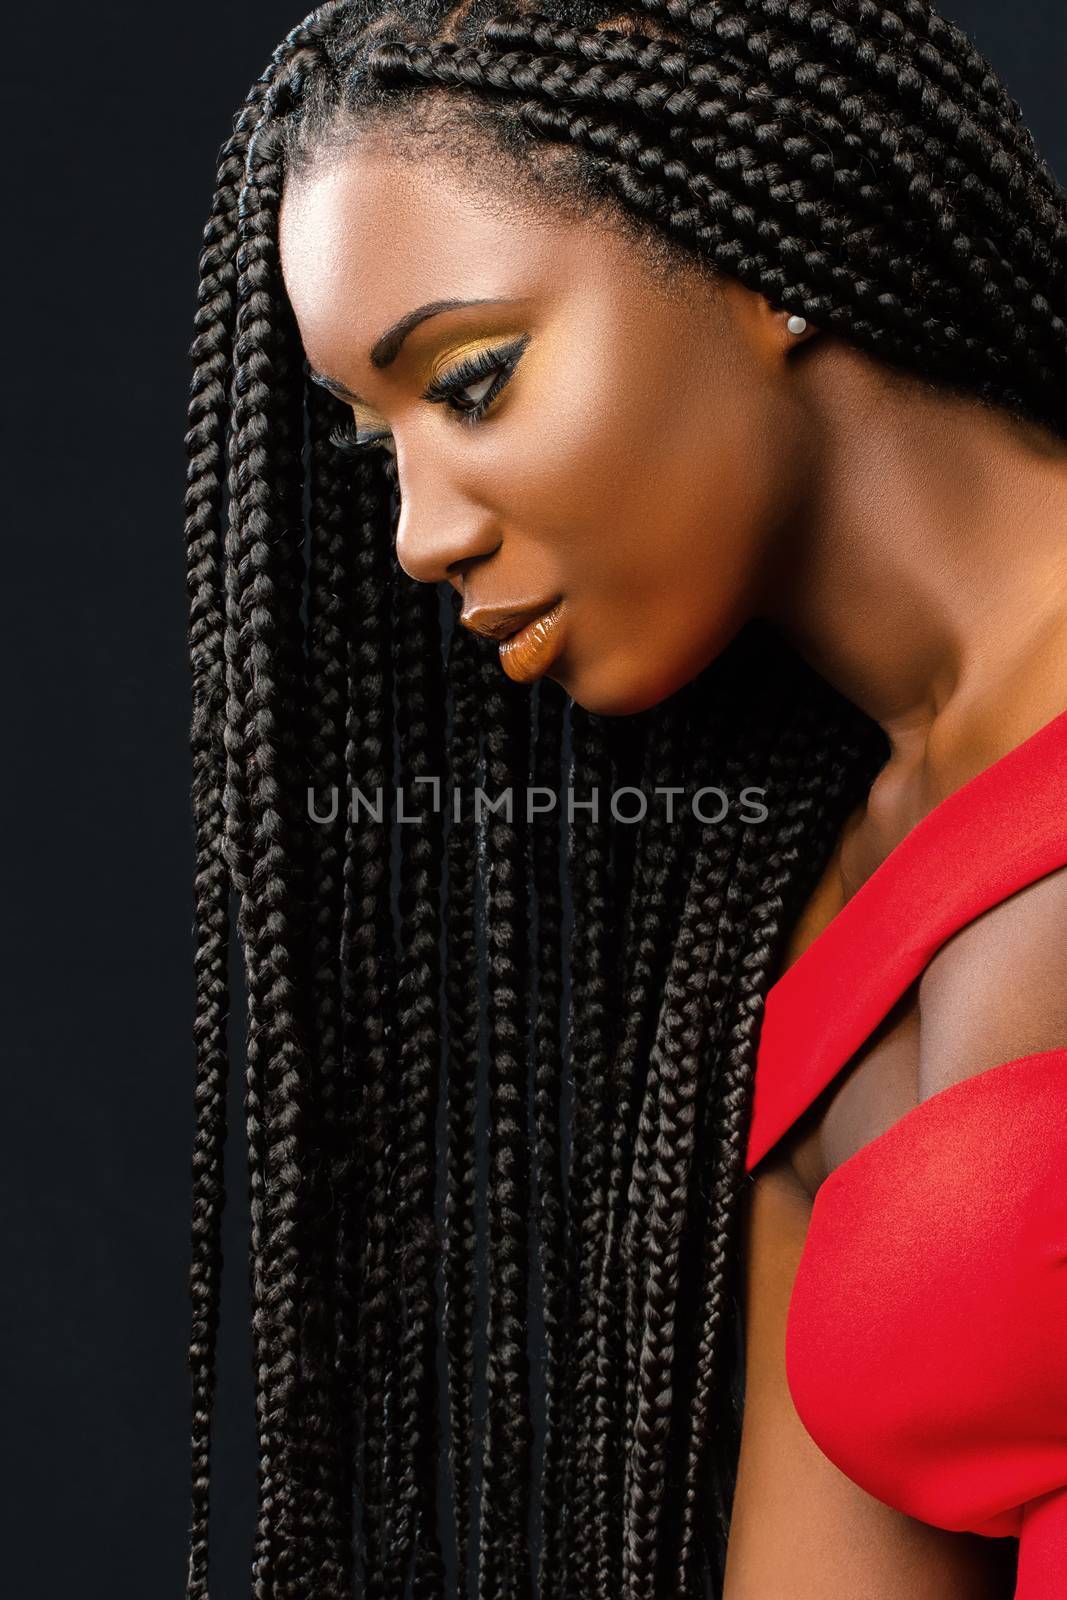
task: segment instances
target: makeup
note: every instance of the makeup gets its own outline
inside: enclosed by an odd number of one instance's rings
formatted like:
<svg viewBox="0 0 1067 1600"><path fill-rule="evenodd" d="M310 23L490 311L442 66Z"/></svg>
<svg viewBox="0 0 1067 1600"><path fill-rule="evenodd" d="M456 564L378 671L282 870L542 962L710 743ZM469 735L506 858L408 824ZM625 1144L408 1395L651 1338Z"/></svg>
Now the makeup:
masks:
<svg viewBox="0 0 1067 1600"><path fill-rule="evenodd" d="M549 610L499 644L499 653L501 664L506 674L516 682L531 682L544 675L563 649L565 603L561 600Z"/></svg>
<svg viewBox="0 0 1067 1600"><path fill-rule="evenodd" d="M439 359L421 397L424 401L445 406L451 415L472 427L480 423L510 379L530 339L525 333L501 345L471 342L468 353L457 360L457 352ZM348 418L329 434L330 441L342 457L352 458L362 450L378 446L395 456L395 448L389 431L380 429L359 433L354 418ZM465 392L473 388L482 390L480 394L472 397Z"/></svg>

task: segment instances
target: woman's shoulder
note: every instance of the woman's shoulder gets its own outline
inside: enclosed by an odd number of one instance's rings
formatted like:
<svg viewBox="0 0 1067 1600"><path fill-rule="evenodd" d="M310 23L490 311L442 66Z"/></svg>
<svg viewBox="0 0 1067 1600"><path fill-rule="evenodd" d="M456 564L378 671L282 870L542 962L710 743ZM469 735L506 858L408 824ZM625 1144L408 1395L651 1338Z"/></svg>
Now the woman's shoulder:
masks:
<svg viewBox="0 0 1067 1600"><path fill-rule="evenodd" d="M943 766L966 782L972 772L1009 775L986 842L989 853L1014 853L1028 837L1049 834L1047 810L1063 820L1031 879L964 924L935 953L919 978L919 1095L921 1100L964 1078L1018 1056L1067 1045L1067 864L1060 837L1067 832L1067 651L1057 643L1051 659L1035 656L1021 682L1005 681L995 703L987 702L981 714L965 719Z"/></svg>
<svg viewBox="0 0 1067 1600"><path fill-rule="evenodd" d="M1061 865L1006 897L958 930L933 956L919 980L919 1099L924 1099L961 1080L1015 1057L1067 1046L1067 865Z"/></svg>
<svg viewBox="0 0 1067 1600"><path fill-rule="evenodd" d="M989 1065L1039 1049L1067 1044L1061 1017L1067 884L1067 712L1032 699L1016 721L1000 723L997 738L973 729L968 754L922 773L929 792L921 795L916 751L878 776L871 796L848 817L820 883L790 934L783 973L768 996L761 1031L752 1129L746 1161L750 1170L779 1141L787 1141L795 1170L814 1189L828 1171L911 1106Z"/></svg>

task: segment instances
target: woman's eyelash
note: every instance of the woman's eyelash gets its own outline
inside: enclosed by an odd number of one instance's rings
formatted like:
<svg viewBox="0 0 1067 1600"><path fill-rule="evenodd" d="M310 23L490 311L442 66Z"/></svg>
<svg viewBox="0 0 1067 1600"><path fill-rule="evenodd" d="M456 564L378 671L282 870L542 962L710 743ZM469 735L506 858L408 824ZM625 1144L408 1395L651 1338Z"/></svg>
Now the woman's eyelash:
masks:
<svg viewBox="0 0 1067 1600"><path fill-rule="evenodd" d="M510 378L529 341L529 335L524 335L508 344L480 351L435 377L423 392L423 398L430 402L451 404L459 416L470 425L479 421ZM494 380L476 401L456 404L463 390L480 384L490 377Z"/></svg>
<svg viewBox="0 0 1067 1600"><path fill-rule="evenodd" d="M354 419L350 417L334 427L328 436L329 442L344 459L356 457L371 448L381 444L386 449L385 442L391 436L386 432L359 434L356 429Z"/></svg>
<svg viewBox="0 0 1067 1600"><path fill-rule="evenodd" d="M481 351L435 377L427 386L422 397L429 402L448 404L458 418L470 426L479 422L510 379L530 339L527 334L509 344ZM351 417L331 431L330 442L345 457L385 443L390 437L387 431L359 434ZM493 379L476 400L464 402L461 398L463 390L484 384L486 379Z"/></svg>

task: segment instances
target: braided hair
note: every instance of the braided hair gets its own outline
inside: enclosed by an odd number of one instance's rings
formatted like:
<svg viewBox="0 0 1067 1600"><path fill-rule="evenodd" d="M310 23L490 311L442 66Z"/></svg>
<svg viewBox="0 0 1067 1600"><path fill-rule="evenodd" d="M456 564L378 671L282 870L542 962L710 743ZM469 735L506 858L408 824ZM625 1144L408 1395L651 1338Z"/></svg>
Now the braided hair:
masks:
<svg viewBox="0 0 1067 1600"><path fill-rule="evenodd" d="M286 173L379 118L410 140L452 132L474 161L492 144L549 204L601 205L642 243L740 282L909 376L1065 434L1067 205L1005 88L966 38L922 0L632 0L620 10L587 0L501 7L478 0L330 0L286 36L239 110L221 158L200 264L186 496L195 846L195 1111L191 1273L192 1489L188 1600L209 1597L210 1442L220 1284L232 924L242 955L258 1480L252 1583L254 1599L652 1600L720 1593L739 1438L742 1375L736 1267L745 1142L760 1015L790 928L826 864L842 824L889 754L884 734L759 621L749 622L701 675L652 710L612 719L583 710L548 678L529 688L504 678L494 646L456 626L453 594L410 582L391 549L401 494L393 461L374 451L352 465L330 440L339 404L309 382L278 265L278 211ZM669 787L762 792L762 823L655 802ZM524 816L519 798L531 783L574 796L574 811ZM636 823L606 798L627 785L649 801ZM390 813L396 789L421 810L414 826ZM477 786L497 805L470 809Z"/></svg>

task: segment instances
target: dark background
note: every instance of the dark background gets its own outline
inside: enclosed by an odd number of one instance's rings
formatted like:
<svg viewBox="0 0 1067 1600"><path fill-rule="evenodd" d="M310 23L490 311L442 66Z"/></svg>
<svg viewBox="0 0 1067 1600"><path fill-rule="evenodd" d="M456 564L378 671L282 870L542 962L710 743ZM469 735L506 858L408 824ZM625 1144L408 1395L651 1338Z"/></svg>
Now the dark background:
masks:
<svg viewBox="0 0 1067 1600"><path fill-rule="evenodd" d="M216 153L245 90L299 13L281 0L32 8L8 25L2 68L6 124L5 399L4 694L12 759L4 780L2 1200L3 1204L3 1592L13 1600L176 1600L185 1593L188 1391L186 1371L189 1153L191 1134L191 834L188 793L182 442L199 235L211 196ZM233 1183L216 1470L221 1489L213 1600L246 1600L254 1483L251 1378L244 1329L243 1182ZM948 0L941 9L969 31L1007 81L1061 180L1067 177L1067 11L1062 0Z"/></svg>

